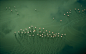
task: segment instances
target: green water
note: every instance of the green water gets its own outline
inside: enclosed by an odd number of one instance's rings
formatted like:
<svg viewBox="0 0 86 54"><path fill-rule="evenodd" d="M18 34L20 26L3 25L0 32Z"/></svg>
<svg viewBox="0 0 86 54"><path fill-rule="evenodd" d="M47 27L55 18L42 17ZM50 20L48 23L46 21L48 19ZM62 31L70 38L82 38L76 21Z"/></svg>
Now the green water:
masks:
<svg viewBox="0 0 86 54"><path fill-rule="evenodd" d="M81 12L83 11L81 10L86 9L86 5L85 3L86 1L84 0L77 2L77 0L57 0L51 1L53 0L41 1L43 0L37 1L34 0L30 1L32 0L26 1L27 0L23 1L15 1L11 0L13 1L8 0L10 1L6 1L2 0L4 1L0 1L0 54L82 54L86 53L86 41L85 43L86 39L86 12L82 13L78 14L80 13L77 11L79 10L75 11L75 7L77 9L79 8ZM34 28L35 27L37 27L37 31L40 28L45 28L45 30L52 31L50 32L65 34L66 32L66 37L62 39L61 38L57 38L53 40L54 39L49 39L37 37L36 38L34 37L30 37L28 38L28 42L26 41L22 42L21 40L19 43L15 37L14 33L16 30L16 32L20 30L20 29L24 29L30 27L32 24ZM64 13L66 14L71 8L71 15L70 13L68 18L66 15L64 17ZM19 15L16 14L19 13ZM62 22L59 21L62 20ZM7 11L6 9L7 6ZM34 10L37 9L36 11ZM53 19L54 16L54 21ZM81 6L82 4L82 8ZM15 9L14 7L15 5ZM10 6L10 10L9 8ZM11 11L12 9L12 13Z"/></svg>

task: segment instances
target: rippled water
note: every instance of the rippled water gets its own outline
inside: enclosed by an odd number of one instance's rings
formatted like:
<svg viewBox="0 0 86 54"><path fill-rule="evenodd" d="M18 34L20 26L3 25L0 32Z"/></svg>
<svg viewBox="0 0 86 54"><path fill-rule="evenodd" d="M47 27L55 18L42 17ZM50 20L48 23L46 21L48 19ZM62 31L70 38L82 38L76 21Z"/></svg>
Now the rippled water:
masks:
<svg viewBox="0 0 86 54"><path fill-rule="evenodd" d="M75 0L66 0L62 1L64 0L50 1L44 1L40 0L42 1L0 1L0 53L3 54L80 54L78 53L82 54L86 53L86 41L85 43L86 39L86 11L83 9L86 9L86 5L85 3L86 1L84 0L79 1ZM61 39L61 38L48 39L43 37L44 38L36 37L28 37L28 42L27 39L24 39L24 40L17 37L16 39L14 34L15 30L16 32L20 30L20 29L24 29L27 28L27 30L29 26L33 25L33 27L37 26L37 30L39 30L39 28L46 28L44 29L55 33L56 33L66 34L66 37ZM70 11L71 8L71 13L67 13L69 14L66 13ZM82 11L82 10L84 10L83 14ZM69 16L69 17L67 16L68 14ZM7 11L6 9L7 6ZM76 12L75 10L76 7ZM79 11L77 10L80 9ZM63 15L66 14L65 16ZM10 10L9 8L10 6ZM12 9L12 13L11 11ZM80 10L80 14L79 12ZM38 10L35 10L36 9ZM63 21L60 21L61 20Z"/></svg>

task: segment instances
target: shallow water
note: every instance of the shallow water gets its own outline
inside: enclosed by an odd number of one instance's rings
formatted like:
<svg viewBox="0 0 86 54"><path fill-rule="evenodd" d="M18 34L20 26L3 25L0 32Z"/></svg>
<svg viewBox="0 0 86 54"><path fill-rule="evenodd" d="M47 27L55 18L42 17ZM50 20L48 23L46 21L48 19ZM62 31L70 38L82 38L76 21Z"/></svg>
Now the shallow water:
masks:
<svg viewBox="0 0 86 54"><path fill-rule="evenodd" d="M82 10L86 9L86 5L85 3L86 1L84 0L79 1L75 0L57 0L51 1L53 0L48 1L50 0L44 1L40 0L36 1L34 0L32 1L28 0L30 1L23 0L25 1L13 1L7 0L9 1L2 0L4 1L0 1L0 54L82 54L86 53L86 41L85 43L86 39L86 12L85 10L83 14L82 11ZM22 39L21 38L17 36L17 38L16 39L14 34L15 30L16 32L20 30L20 29L24 29L30 27L32 24L33 26L33 27L37 26L37 30L39 30L39 28L44 28L44 30L46 30L56 33L65 34L66 32L66 36L63 36L62 40L60 36L60 38L56 38L52 39L53 38L47 38L41 37L41 38L36 35L36 37L26 37ZM71 8L71 13L67 13L69 14L66 13L70 11ZM80 9L80 13L79 14L78 9ZM64 17L64 14L68 14L66 15ZM77 9L75 12L75 8ZM69 15L69 17L66 16ZM7 11L6 9L7 6ZM59 21L62 20L61 22ZM15 9L14 7L15 5ZM10 10L9 8L10 6ZM12 9L12 13L11 11ZM53 19L54 17L54 21ZM38 10L35 10L36 9ZM18 14L20 15L17 15Z"/></svg>

